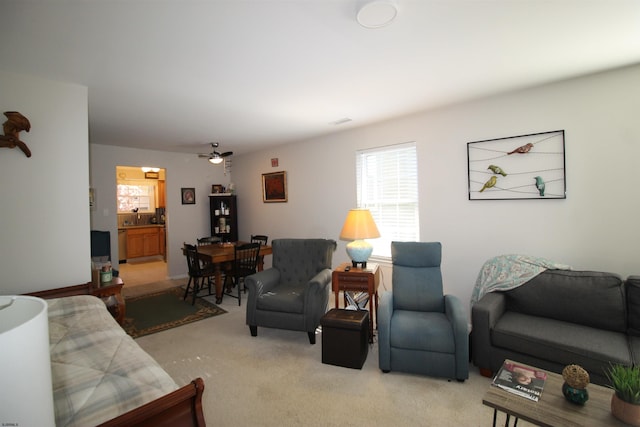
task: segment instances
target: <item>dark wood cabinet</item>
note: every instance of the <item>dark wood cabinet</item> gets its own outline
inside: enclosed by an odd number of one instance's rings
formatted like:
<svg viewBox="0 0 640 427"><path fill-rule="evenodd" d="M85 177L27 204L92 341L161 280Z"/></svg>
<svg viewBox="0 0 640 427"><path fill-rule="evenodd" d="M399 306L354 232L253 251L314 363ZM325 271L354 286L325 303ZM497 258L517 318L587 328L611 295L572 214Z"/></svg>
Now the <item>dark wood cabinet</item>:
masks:
<svg viewBox="0 0 640 427"><path fill-rule="evenodd" d="M210 195L210 208L211 230L211 236L218 236L225 242L233 242L238 241L237 200L235 195Z"/></svg>

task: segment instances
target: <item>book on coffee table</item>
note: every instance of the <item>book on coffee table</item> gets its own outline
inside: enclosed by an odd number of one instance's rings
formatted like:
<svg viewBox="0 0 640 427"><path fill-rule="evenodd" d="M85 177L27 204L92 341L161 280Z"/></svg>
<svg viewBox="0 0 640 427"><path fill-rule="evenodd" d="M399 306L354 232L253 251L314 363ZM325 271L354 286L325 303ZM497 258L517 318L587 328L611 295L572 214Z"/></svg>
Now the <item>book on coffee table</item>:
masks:
<svg viewBox="0 0 640 427"><path fill-rule="evenodd" d="M496 386L511 393L518 395L537 402L541 396L547 377L547 373L535 368L509 360L505 360L502 366L492 381L492 385Z"/></svg>

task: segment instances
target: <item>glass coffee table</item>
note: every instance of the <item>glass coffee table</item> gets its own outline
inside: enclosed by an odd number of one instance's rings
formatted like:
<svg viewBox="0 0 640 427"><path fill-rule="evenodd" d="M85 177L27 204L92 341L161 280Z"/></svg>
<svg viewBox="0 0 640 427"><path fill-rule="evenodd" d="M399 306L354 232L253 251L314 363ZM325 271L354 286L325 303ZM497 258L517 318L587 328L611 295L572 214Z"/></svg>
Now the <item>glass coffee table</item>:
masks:
<svg viewBox="0 0 640 427"><path fill-rule="evenodd" d="M561 375L547 371L547 379L540 400L536 402L490 385L483 398L483 404L494 409L493 423L495 427L498 411L506 413L505 426L509 425L510 418L515 417L514 427L519 419L541 426L555 427L560 426L574 426L578 427L591 426L595 427L612 426L626 426L611 414L610 404L613 391L609 388L594 384L587 385L589 400L582 406L567 401L561 392L564 381Z"/></svg>

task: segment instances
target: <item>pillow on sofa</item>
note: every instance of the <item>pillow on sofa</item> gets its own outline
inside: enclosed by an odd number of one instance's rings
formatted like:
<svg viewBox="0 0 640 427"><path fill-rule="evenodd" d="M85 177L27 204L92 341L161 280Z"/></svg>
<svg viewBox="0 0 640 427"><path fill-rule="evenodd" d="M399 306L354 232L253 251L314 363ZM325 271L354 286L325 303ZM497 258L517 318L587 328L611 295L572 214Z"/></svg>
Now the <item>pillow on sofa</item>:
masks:
<svg viewBox="0 0 640 427"><path fill-rule="evenodd" d="M628 335L640 336L640 276L629 276L626 281L626 292L628 316Z"/></svg>
<svg viewBox="0 0 640 427"><path fill-rule="evenodd" d="M546 270L523 285L506 292L507 309L521 313L575 323L596 328L620 332L626 332L626 307L624 295L623 282L620 276L612 273L584 271L558 270Z"/></svg>

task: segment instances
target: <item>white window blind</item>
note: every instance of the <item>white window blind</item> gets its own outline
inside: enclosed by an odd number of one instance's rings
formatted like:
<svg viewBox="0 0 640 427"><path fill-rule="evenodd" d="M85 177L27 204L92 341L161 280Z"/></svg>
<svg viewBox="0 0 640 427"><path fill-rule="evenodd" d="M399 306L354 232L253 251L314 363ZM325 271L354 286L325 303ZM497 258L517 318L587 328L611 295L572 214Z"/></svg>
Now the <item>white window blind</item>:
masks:
<svg viewBox="0 0 640 427"><path fill-rule="evenodd" d="M415 142L358 151L356 157L357 193L357 207L370 209L382 237L368 241L374 246L373 256L384 257L391 257L390 241L419 241L419 233L418 186L417 158Z"/></svg>

